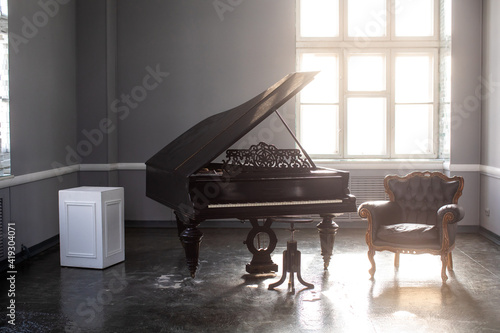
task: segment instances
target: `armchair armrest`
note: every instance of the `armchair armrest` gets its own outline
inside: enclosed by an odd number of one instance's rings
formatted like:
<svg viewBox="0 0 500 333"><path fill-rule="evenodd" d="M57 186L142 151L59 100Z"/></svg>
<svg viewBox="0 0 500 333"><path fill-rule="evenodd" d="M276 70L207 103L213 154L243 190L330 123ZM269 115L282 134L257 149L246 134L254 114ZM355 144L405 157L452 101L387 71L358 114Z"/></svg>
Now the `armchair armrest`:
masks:
<svg viewBox="0 0 500 333"><path fill-rule="evenodd" d="M456 223L463 219L463 218L465 214L464 209L460 206L456 204L447 204L438 209L437 216L438 214L438 226L441 226L444 218L446 214L451 213L451 219L446 222L450 224Z"/></svg>
<svg viewBox="0 0 500 333"><path fill-rule="evenodd" d="M366 202L360 205L358 209L358 213L360 217L368 219L368 233L371 233L372 240L375 240L377 231L380 225L384 225L395 224L400 223L403 215L400 205L395 202L387 201L369 201L371 202Z"/></svg>
<svg viewBox="0 0 500 333"><path fill-rule="evenodd" d="M441 240L443 246L447 247L455 243L455 239L457 226L456 223L463 219L465 214L464 209L456 204L449 204L445 205L438 209L437 216L437 224L439 236ZM444 229L444 225L446 225L446 229ZM446 230L446 232L443 231Z"/></svg>

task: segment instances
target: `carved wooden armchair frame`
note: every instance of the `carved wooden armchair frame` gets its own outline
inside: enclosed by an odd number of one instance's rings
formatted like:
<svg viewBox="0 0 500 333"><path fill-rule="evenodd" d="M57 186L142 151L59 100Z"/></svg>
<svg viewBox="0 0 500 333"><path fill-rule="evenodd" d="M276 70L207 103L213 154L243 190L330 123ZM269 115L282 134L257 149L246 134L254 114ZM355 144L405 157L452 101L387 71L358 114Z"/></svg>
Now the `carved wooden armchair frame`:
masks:
<svg viewBox="0 0 500 333"><path fill-rule="evenodd" d="M464 185L464 178L457 176L449 177L439 172L413 172L405 176L391 175L386 176L384 180L385 190L389 197L389 201L375 201L362 203L358 209L359 216L368 220L368 228L366 234L366 242L369 248L368 257L372 267L368 270L373 279L376 268L374 259L375 251L390 251L395 253L394 265L398 269L400 253L418 254L427 253L441 256L442 266L441 275L443 283L447 281L446 269L453 271L452 251L455 245L456 223L463 219L464 211L458 204L458 200L462 193ZM426 197L432 198L432 194L427 195L420 193L419 198L413 198L410 203L401 203L405 200L399 201L393 190L400 188L420 185L400 184L404 182L415 182L414 184L425 181L424 179L428 179L426 187L432 182L434 188L441 187L446 188L447 195L437 196L433 203L427 203ZM380 239L379 229L383 231L391 229L393 240L407 231L414 234L407 233L404 238L419 236L410 244L393 241L384 241ZM435 211L435 223L426 223L411 212L411 205L421 207L429 217ZM436 240L432 241L418 234L420 230L430 236L432 232ZM410 192L416 189L406 189L405 197L411 197ZM423 240L421 245L417 243L419 237Z"/></svg>

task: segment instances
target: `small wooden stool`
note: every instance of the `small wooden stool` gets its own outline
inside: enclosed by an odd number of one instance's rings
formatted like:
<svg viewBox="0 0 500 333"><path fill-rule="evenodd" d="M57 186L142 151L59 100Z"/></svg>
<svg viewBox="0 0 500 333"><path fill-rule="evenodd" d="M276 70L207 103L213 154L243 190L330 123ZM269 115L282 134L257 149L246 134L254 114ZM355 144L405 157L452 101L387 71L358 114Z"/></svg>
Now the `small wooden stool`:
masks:
<svg viewBox="0 0 500 333"><path fill-rule="evenodd" d="M277 222L290 223L291 239L287 241L287 249L283 253L283 272L280 280L269 285L267 289L271 290L280 285L285 281L287 273L290 273L288 285L288 289L293 295L295 292L294 277L294 273L297 273L297 278L301 284L307 287L307 289L313 289L314 285L303 280L301 276L301 252L297 250L297 243L294 239L294 231L295 233L294 224L297 223L309 223L313 221L312 219L292 217L278 217L272 219Z"/></svg>

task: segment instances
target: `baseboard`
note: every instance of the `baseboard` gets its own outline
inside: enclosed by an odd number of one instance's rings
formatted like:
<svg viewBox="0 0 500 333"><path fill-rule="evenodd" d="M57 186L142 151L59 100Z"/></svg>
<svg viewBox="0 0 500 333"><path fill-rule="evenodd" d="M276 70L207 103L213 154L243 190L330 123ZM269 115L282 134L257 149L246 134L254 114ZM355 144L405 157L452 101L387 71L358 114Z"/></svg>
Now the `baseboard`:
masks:
<svg viewBox="0 0 500 333"><path fill-rule="evenodd" d="M479 229L478 233L482 236L486 238L491 241L497 245L500 245L500 236L488 230L483 227L479 227Z"/></svg>
<svg viewBox="0 0 500 333"><path fill-rule="evenodd" d="M457 233L478 233L479 231L479 226L467 225L458 225L457 228Z"/></svg>
<svg viewBox="0 0 500 333"><path fill-rule="evenodd" d="M163 220L125 220L125 227L128 228L174 228L177 226L175 221Z"/></svg>
<svg viewBox="0 0 500 333"><path fill-rule="evenodd" d="M59 235L56 235L40 243L28 248L23 248L22 251L16 254L16 265L17 265L38 254L55 246L58 246L59 242ZM6 271L8 267L8 262L6 258L0 262L0 272Z"/></svg>
<svg viewBox="0 0 500 333"><path fill-rule="evenodd" d="M168 220L148 220L144 221L138 220L125 220L125 227L136 228L176 228L177 225L176 221ZM226 220L208 220L204 221L200 224L200 228L251 228L249 221L244 222L236 219L228 219ZM356 221L336 221L340 228L341 229L367 229L367 222L363 220L358 220ZM457 232L460 233L480 233L480 227L478 226L465 225L465 226L458 225ZM322 219L318 218L314 223L296 224L295 228L315 228L317 224ZM286 229L290 226L285 223L273 223L273 228L278 229L282 228ZM499 238L500 237L483 228L487 232Z"/></svg>
<svg viewBox="0 0 500 333"><path fill-rule="evenodd" d="M177 228L177 222L172 220L147 220L143 221L139 220L125 220L125 227L128 228ZM202 222L200 228L240 228L245 227L249 225L249 223L245 223L239 220L207 220Z"/></svg>
<svg viewBox="0 0 500 333"><path fill-rule="evenodd" d="M228 219L226 220L208 220L204 221L200 224L200 228L251 228L249 221L244 222L236 219ZM129 220L125 220L125 227L138 228L176 228L177 226L176 221L168 220L149 221ZM366 221L360 220L358 221L336 221L340 228L351 229L366 229L367 225ZM313 223L299 224L294 225L297 228L315 228L317 224L321 221L321 218L316 218ZM279 229L288 229L289 225L286 223L275 223L272 228Z"/></svg>

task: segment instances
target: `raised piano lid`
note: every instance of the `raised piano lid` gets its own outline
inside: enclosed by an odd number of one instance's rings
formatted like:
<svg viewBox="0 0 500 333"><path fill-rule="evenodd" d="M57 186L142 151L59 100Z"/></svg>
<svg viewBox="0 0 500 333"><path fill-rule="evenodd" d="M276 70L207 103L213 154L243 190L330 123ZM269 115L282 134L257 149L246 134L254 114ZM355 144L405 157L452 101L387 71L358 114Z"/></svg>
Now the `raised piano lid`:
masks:
<svg viewBox="0 0 500 333"><path fill-rule="evenodd" d="M147 176L146 195L174 209L178 209L180 204L184 203L183 210L187 209L186 205L191 206L188 193L189 176L212 161L294 96L309 83L313 80L317 72L295 72L286 76L265 91L243 104L227 111L219 113L205 119L192 127L158 152L147 161ZM168 184L158 184L163 181L168 181Z"/></svg>

